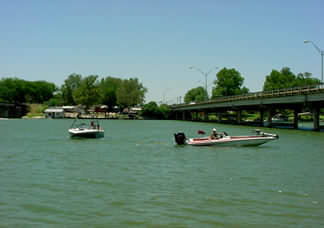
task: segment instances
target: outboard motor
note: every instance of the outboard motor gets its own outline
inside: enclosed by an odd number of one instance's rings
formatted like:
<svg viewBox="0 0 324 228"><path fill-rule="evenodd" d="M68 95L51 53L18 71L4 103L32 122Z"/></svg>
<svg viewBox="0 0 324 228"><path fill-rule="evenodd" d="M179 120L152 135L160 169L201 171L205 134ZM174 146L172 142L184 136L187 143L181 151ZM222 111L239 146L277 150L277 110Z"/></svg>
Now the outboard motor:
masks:
<svg viewBox="0 0 324 228"><path fill-rule="evenodd" d="M178 145L184 145L186 140L186 137L184 133L176 133L175 135L174 133L175 141Z"/></svg>

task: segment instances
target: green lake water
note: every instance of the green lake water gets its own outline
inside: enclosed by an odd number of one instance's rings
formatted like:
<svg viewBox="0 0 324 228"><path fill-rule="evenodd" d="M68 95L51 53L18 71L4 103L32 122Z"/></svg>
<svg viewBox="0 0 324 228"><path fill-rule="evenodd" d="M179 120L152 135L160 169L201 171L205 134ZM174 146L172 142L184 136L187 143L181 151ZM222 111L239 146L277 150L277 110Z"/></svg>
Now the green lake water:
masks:
<svg viewBox="0 0 324 228"><path fill-rule="evenodd" d="M185 132L187 136L196 136L197 129L209 132L214 127L231 135L249 135L253 127L179 121L147 121L105 120L100 122L105 130L105 137L100 139L71 140L67 131L71 124L72 120L0 120L0 227L53 227L200 227L215 227L242 228L254 227L297 228L324 227L324 132L278 129L261 129L267 132L280 134L280 139L257 147L205 147L175 146L173 136L174 132Z"/></svg>

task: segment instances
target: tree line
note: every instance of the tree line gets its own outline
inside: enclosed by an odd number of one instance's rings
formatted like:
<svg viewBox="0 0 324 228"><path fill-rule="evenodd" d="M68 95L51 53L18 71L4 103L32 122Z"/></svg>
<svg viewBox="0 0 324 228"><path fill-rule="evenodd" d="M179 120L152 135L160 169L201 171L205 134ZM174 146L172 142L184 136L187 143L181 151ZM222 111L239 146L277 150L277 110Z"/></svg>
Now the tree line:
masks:
<svg viewBox="0 0 324 228"><path fill-rule="evenodd" d="M307 72L303 73L299 73L296 75L287 67L283 67L280 71L273 69L270 74L265 77L265 81L263 87L263 91L275 90L277 89L297 87L304 86L315 85L320 84L320 80L316 78L312 77L312 74ZM212 93L210 98L214 99L220 96L227 96L240 95L248 93L249 89L243 86L244 78L239 71L233 68L231 69L223 68L216 74L216 78L213 83ZM195 102L199 102L208 99L208 94L205 88L201 86L189 90L185 95L184 99L185 103Z"/></svg>
<svg viewBox="0 0 324 228"><path fill-rule="evenodd" d="M51 99L53 95L57 88L54 83L50 83L45 81L28 81L17 78L5 78L0 80L0 102L5 103L12 103L16 104L29 103L43 103Z"/></svg>
<svg viewBox="0 0 324 228"><path fill-rule="evenodd" d="M116 106L122 108L131 107L144 104L145 94L147 90L137 78L122 79L110 76L108 76L99 80L97 75L91 75L84 77L79 74L71 74L64 82L58 94L51 100L51 104L72 105L81 104L88 108L93 105L99 104L103 105L107 105L109 110L112 110Z"/></svg>
<svg viewBox="0 0 324 228"><path fill-rule="evenodd" d="M82 105L87 108L98 104L107 105L110 110L115 106L122 108L131 107L143 104L147 90L137 78L122 79L109 76L101 79L96 75L83 76L79 74L70 74L61 87L57 87L54 83L43 81L28 81L17 78L5 78L0 80L0 102L9 103L45 103L50 106L73 105Z"/></svg>

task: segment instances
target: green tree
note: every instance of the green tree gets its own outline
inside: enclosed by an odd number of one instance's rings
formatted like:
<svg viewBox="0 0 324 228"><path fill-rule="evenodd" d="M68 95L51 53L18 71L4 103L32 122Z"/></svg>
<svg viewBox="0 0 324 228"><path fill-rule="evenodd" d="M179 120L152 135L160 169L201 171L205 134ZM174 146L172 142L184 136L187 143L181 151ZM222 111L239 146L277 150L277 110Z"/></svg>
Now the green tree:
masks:
<svg viewBox="0 0 324 228"><path fill-rule="evenodd" d="M0 81L0 98L2 102L11 103L17 103L15 104L27 102L26 101L26 85L25 81L17 78L5 78Z"/></svg>
<svg viewBox="0 0 324 228"><path fill-rule="evenodd" d="M238 71L233 68L231 69L223 68L223 69L219 71L216 75L217 79L214 81L215 87L213 87L212 94L212 98L216 98L218 96L228 96L244 94L249 92L248 88L244 87L242 87L244 80L244 79Z"/></svg>
<svg viewBox="0 0 324 228"><path fill-rule="evenodd" d="M159 108L161 115L162 118L164 119L168 119L170 115L171 111L168 105L164 104L161 104Z"/></svg>
<svg viewBox="0 0 324 228"><path fill-rule="evenodd" d="M145 117L156 118L160 115L159 110L159 108L156 102L152 101L147 104L144 104L142 108L141 115Z"/></svg>
<svg viewBox="0 0 324 228"><path fill-rule="evenodd" d="M56 91L58 92L55 92L53 97L46 102L44 103L48 106L63 106L64 104L64 102L61 91Z"/></svg>
<svg viewBox="0 0 324 228"><path fill-rule="evenodd" d="M294 83L296 79L296 76L291 72L290 68L286 67L285 67L278 71L273 69L269 76L268 74L266 77L266 79L263 88L264 91L274 90L284 88L288 88L293 87Z"/></svg>
<svg viewBox="0 0 324 228"><path fill-rule="evenodd" d="M80 86L73 91L73 100L78 104L84 105L87 109L92 105L97 104L99 100L98 97L99 97L98 88L98 82L97 80L98 76L96 75L90 75L86 77L84 77L81 81Z"/></svg>
<svg viewBox="0 0 324 228"><path fill-rule="evenodd" d="M117 104L122 108L135 106L144 103L145 95L147 91L147 89L139 82L137 78L129 78L131 79L126 79L122 81L121 85L117 90L116 94L117 98Z"/></svg>
<svg viewBox="0 0 324 228"><path fill-rule="evenodd" d="M169 107L165 104L161 104L159 107L156 102L152 101L147 104L143 105L141 113L142 116L157 119L166 119L169 117L170 111Z"/></svg>
<svg viewBox="0 0 324 228"><path fill-rule="evenodd" d="M108 106L108 109L112 111L113 107L117 105L117 92L118 88L120 88L122 81L120 78L116 78L112 77L109 76L101 80L99 87L100 99L100 103Z"/></svg>
<svg viewBox="0 0 324 228"><path fill-rule="evenodd" d="M26 101L30 103L36 103L41 104L49 100L53 97L55 91L57 91L57 88L54 83L52 83L44 81L37 81L29 82L27 81L25 85L26 85L26 91L25 89L26 95Z"/></svg>
<svg viewBox="0 0 324 228"><path fill-rule="evenodd" d="M296 79L296 86L308 86L320 84L321 81L319 79L315 78L313 78L311 73L307 72L303 73L301 73L297 74Z"/></svg>
<svg viewBox="0 0 324 228"><path fill-rule="evenodd" d="M65 105L75 105L76 103L73 96L73 92L78 88L80 87L82 78L82 75L77 74L73 73L74 74L69 75L67 79L64 82L64 83L61 88L62 96Z"/></svg>
<svg viewBox="0 0 324 228"><path fill-rule="evenodd" d="M54 93L57 89L54 83L50 83L45 81L26 81L21 79L15 78L5 78L0 81L0 101L4 102L13 103L26 103L24 102L33 103L42 103L52 98Z"/></svg>
<svg viewBox="0 0 324 228"><path fill-rule="evenodd" d="M300 73L296 76L288 67L283 67L280 72L274 69L273 69L270 74L266 76L266 79L264 83L263 90L266 91L279 89L311 85L315 85L320 83L320 80L311 77L311 73L306 72L304 73Z"/></svg>
<svg viewBox="0 0 324 228"><path fill-rule="evenodd" d="M207 92L206 91L203 87L199 86L201 87L194 88L188 91L185 95L184 99L185 103L196 102L204 101L207 96Z"/></svg>

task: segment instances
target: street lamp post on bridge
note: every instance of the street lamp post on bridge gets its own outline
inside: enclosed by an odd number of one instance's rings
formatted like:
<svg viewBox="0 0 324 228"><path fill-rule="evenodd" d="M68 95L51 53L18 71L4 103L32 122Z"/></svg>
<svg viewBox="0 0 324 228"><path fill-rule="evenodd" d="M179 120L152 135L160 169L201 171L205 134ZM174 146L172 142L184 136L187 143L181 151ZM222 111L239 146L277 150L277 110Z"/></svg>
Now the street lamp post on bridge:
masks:
<svg viewBox="0 0 324 228"><path fill-rule="evenodd" d="M304 40L305 45L307 43L311 43L316 50L320 53L321 57L321 81L323 84L323 59L324 51L319 48L313 41L308 40Z"/></svg>
<svg viewBox="0 0 324 228"><path fill-rule="evenodd" d="M208 71L209 72L204 72L199 68L192 66L190 66L189 69L198 71L200 73L205 77L205 87L206 93L205 100L208 100L208 94L207 83L207 79L208 75L212 72L214 68L213 68ZM215 67L216 70L218 68L216 67Z"/></svg>

